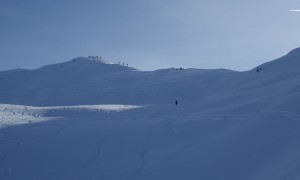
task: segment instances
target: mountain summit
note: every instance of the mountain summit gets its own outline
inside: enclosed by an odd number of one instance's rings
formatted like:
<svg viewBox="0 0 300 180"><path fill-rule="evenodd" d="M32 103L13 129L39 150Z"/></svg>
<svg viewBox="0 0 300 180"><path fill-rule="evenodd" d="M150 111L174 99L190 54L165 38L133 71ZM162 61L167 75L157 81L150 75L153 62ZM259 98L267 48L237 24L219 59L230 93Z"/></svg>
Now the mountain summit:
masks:
<svg viewBox="0 0 300 180"><path fill-rule="evenodd" d="M68 73L76 72L79 73L88 73L92 74L94 73L99 74L99 72L104 73L110 73L122 71L134 70L135 69L129 67L111 63L105 60L99 59L94 59L82 57L78 57L66 62L50 65L44 66L37 70L48 71L69 71Z"/></svg>

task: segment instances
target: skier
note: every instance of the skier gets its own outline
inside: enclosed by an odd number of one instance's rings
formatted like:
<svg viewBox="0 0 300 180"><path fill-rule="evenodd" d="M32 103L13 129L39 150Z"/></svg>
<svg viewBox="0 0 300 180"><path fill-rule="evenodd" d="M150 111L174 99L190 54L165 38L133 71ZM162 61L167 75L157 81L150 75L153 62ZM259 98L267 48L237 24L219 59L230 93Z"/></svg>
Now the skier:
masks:
<svg viewBox="0 0 300 180"><path fill-rule="evenodd" d="M178 104L178 101L176 99L175 103L177 107Z"/></svg>

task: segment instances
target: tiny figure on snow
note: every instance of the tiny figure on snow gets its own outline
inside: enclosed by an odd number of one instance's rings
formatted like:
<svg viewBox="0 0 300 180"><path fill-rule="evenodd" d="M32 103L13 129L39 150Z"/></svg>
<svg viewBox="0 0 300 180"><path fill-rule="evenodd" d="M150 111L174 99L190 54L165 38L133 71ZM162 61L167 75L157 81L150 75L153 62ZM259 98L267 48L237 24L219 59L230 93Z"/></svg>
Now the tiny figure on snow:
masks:
<svg viewBox="0 0 300 180"><path fill-rule="evenodd" d="M261 67L257 67L256 72L262 71L262 68Z"/></svg>
<svg viewBox="0 0 300 180"><path fill-rule="evenodd" d="M178 104L178 101L176 99L175 103L177 107Z"/></svg>

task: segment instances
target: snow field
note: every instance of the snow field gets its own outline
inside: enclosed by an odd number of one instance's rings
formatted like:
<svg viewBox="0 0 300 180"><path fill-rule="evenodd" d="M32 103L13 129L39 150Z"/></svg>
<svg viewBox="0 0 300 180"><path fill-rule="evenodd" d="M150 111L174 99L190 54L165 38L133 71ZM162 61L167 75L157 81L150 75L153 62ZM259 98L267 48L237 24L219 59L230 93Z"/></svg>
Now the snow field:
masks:
<svg viewBox="0 0 300 180"><path fill-rule="evenodd" d="M180 180L184 179L193 180L206 179L219 180L267 180L291 180L300 179L300 70L300 49L296 49L288 54L274 61L261 65L263 71L255 72L256 68L246 72L236 72L222 69L216 70L202 70L190 69L177 71L173 68L148 72L137 71L132 68L79 58L64 63L46 66L36 70L19 70L0 72L0 162L0 180L28 179L63 180L67 179L128 180ZM180 103L175 106L175 99Z"/></svg>

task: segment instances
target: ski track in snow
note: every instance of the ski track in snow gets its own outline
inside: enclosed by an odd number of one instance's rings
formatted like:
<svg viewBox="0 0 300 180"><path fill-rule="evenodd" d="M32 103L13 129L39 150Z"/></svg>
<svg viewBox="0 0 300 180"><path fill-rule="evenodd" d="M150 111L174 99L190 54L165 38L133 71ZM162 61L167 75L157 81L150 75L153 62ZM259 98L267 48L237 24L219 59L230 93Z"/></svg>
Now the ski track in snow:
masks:
<svg viewBox="0 0 300 180"><path fill-rule="evenodd" d="M293 169L295 170L290 171L283 179L284 180L299 180L300 178L300 157L299 157L295 159L289 164L285 166L287 166L291 165L291 167L298 167ZM287 169L291 169L293 168L289 168Z"/></svg>
<svg viewBox="0 0 300 180"><path fill-rule="evenodd" d="M123 178L120 179L122 180L126 180L130 179L143 171L144 168L146 163L146 155L147 153L151 148L144 150L140 153L139 158L140 156L140 162L141 160L139 167L136 169L131 173Z"/></svg>
<svg viewBox="0 0 300 180"><path fill-rule="evenodd" d="M300 115L292 112L284 111L274 111L272 112L279 113L284 117L288 118L288 119L300 122Z"/></svg>
<svg viewBox="0 0 300 180"><path fill-rule="evenodd" d="M1 175L0 173L0 179L3 180L7 178L11 172L10 168L9 167L7 162L6 161L5 156L2 156L0 163L0 167L2 166L1 170L2 169L3 171Z"/></svg>
<svg viewBox="0 0 300 180"><path fill-rule="evenodd" d="M252 114L245 114L225 115L207 115L200 116L197 118L187 118L190 120L174 120L170 121L166 120L162 123L160 124L164 124L171 132L171 136L168 138L175 138L178 133L179 133L177 129L171 125L177 122L176 121L182 122L191 121L201 121L202 119L209 120L214 120L221 121L219 120L231 121L242 120L246 121L250 120L249 116L250 117L256 114L254 113L250 113ZM159 161L164 161L175 157L181 154L185 151L195 146L199 143L200 139L199 141L196 141L183 146L174 152L173 152L169 155L165 157L160 159ZM156 161L153 161L148 163L151 164L158 162ZM151 151L151 148L150 148L145 152ZM146 152L145 155L141 158L145 158ZM168 140L167 138L164 142ZM154 147L152 149L156 148L158 147ZM144 167L144 166L145 165L141 166ZM139 173L141 171L140 169Z"/></svg>
<svg viewBox="0 0 300 180"><path fill-rule="evenodd" d="M160 160L164 160L171 159L181 154L185 151L193 147L199 143L197 142L193 142L195 143L191 143L184 146L180 148L179 149L168 156Z"/></svg>
<svg viewBox="0 0 300 180"><path fill-rule="evenodd" d="M163 122L163 123L168 130L169 128L169 130L171 133L171 137L169 138L173 138L178 134L178 130L173 126L171 125L174 124L176 121L176 119L171 119L173 120L165 120L165 122Z"/></svg>
<svg viewBox="0 0 300 180"><path fill-rule="evenodd" d="M197 121L207 120L216 121L233 121L248 120L252 117L256 115L256 113L246 113L244 114L223 115L218 115L200 114L197 118L191 117L186 118L183 120L178 120L178 122L182 122Z"/></svg>
<svg viewBox="0 0 300 180"><path fill-rule="evenodd" d="M96 152L92 157L81 164L81 166L86 167L92 166L94 163L100 160L104 157L103 152L103 146L102 148L103 144L102 146L104 140L103 139L99 139L96 143Z"/></svg>
<svg viewBox="0 0 300 180"><path fill-rule="evenodd" d="M1 169L3 170L2 174L0 174L0 179L3 180L1 179L6 179L11 173L12 172L8 165L7 161L6 160L6 154L4 153L1 158L0 165L0 171L1 173ZM6 129L5 131L3 128L2 133L0 137L0 142L3 141L11 144L17 146L15 147L13 148L17 148L23 145L23 143L19 141L10 139L6 131ZM10 128L8 127L7 127L5 128Z"/></svg>
<svg viewBox="0 0 300 180"><path fill-rule="evenodd" d="M57 128L51 132L45 134L38 137L36 138L38 139L45 138L43 139L54 136L58 136L62 133L68 128L72 126L72 124L70 123L66 123L68 124L61 125ZM34 140L35 140L35 138L31 139Z"/></svg>
<svg viewBox="0 0 300 180"><path fill-rule="evenodd" d="M300 168L299 168L297 169L296 169L287 175L283 180L299 180L300 178Z"/></svg>
<svg viewBox="0 0 300 180"><path fill-rule="evenodd" d="M178 131L174 126L173 128L172 124L175 123L176 119L172 120L174 119L169 120L167 119L162 122L157 124L147 128L150 129L155 129L157 127L162 126L166 128L167 129L165 130L170 132L170 135L158 142L143 150L139 153L140 162L139 166L132 172L128 175L123 178L120 179L124 180L128 180L132 178L142 172L147 164L151 164L154 162L147 162L147 154L153 149L157 148L162 144L167 141L171 138L174 138L178 132ZM156 130L152 130L154 131Z"/></svg>
<svg viewBox="0 0 300 180"><path fill-rule="evenodd" d="M156 161L148 162L147 159L147 155L152 149L159 148L159 146L163 144L171 138L175 138L176 136L179 132L178 131L172 124L177 123L175 122L179 120L174 119L168 120L170 119L167 119L162 122L152 126L148 127L149 128L156 128L160 126L165 126L166 130L170 132L170 135L162 140L141 151L139 156L140 158L140 165L132 172L128 175L121 179L124 180L129 180L143 171L147 164L151 165L152 164L158 162ZM192 121L198 121L202 119L211 120L249 120L249 116L250 114L237 114L235 115L206 115L202 117L201 116L198 118L190 120ZM179 155L185 151L197 145L199 141L196 141L183 146L174 152L164 158L163 158L158 161L164 161L175 157ZM255 114L251 112L251 116Z"/></svg>
<svg viewBox="0 0 300 180"><path fill-rule="evenodd" d="M1 158L0 165L1 169L3 169L2 176L0 173L0 179L6 179L11 173L12 172L6 160L6 153L4 153ZM17 147L13 147L16 148L22 146L23 143L19 141L10 139L7 132L5 131L10 127L6 127L6 129L2 129L2 133L0 137L0 142L3 141L9 143L10 143L16 146Z"/></svg>

